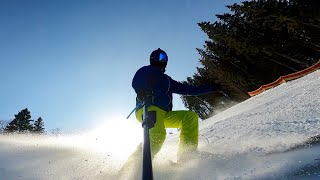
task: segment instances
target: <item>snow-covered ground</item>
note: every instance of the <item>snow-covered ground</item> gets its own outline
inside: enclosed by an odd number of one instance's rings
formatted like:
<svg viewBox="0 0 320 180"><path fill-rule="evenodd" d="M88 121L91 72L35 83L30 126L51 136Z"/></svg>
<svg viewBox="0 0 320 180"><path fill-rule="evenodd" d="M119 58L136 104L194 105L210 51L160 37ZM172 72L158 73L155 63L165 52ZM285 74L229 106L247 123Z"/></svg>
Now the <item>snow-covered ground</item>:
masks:
<svg viewBox="0 0 320 180"><path fill-rule="evenodd" d="M307 146L302 145L313 137L320 134L320 70L301 78L281 85L249 99L207 120L200 123L200 142L199 149L213 154L212 156L194 158L185 164L174 165L169 161L175 161L178 141L178 134L168 136L163 148L154 160L154 179L181 179L185 180L204 179L320 179L320 142ZM99 133L85 133L75 136L49 137L36 137L28 135L22 136L0 136L0 179L141 179L141 167L137 165L132 173L119 176L118 172L125 160L139 142L131 137L141 138L141 130L139 126L134 126L138 135L132 134L119 135L129 131L129 129L112 131L118 127L113 126L100 127ZM104 131L111 131L112 133L107 139L103 139ZM125 141L126 138L135 143L129 143Z"/></svg>

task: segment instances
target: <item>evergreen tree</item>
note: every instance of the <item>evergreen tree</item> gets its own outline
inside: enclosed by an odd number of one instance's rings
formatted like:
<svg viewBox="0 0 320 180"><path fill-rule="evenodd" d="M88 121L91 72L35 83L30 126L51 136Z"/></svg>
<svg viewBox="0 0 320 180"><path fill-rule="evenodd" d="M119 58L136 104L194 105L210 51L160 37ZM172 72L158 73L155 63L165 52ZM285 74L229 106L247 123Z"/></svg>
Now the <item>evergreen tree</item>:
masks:
<svg viewBox="0 0 320 180"><path fill-rule="evenodd" d="M38 133L39 134L44 133L45 128L44 127L44 123L41 117L39 117L34 123L33 127L33 131L34 133Z"/></svg>
<svg viewBox="0 0 320 180"><path fill-rule="evenodd" d="M9 123L3 120L0 120L0 133L4 132L5 128L8 124Z"/></svg>
<svg viewBox="0 0 320 180"><path fill-rule="evenodd" d="M270 83L281 76L301 70L311 65L320 59L320 3L316 0L253 0L227 6L231 12L219 15L216 15L219 21L213 22L205 22L197 23L200 27L207 35L209 39L206 41L203 49L197 49L199 53L202 67L197 69L197 73L187 79L186 83L195 84L208 83L213 85L218 83L224 92L229 95L227 100L223 94L217 94L212 99L213 95L203 96L200 100L195 97L182 97L184 103L188 108L193 110L198 113L200 117L206 117L215 110L217 106L226 100L240 102L248 98L247 92L255 89L264 84Z"/></svg>
<svg viewBox="0 0 320 180"><path fill-rule="evenodd" d="M5 127L4 132L10 133L15 132L17 132L18 131L17 120L14 120L12 121Z"/></svg>
<svg viewBox="0 0 320 180"><path fill-rule="evenodd" d="M11 122L6 126L5 131L6 132L12 133L13 132L31 132L33 131L33 127L31 123L34 120L31 120L31 118L30 111L26 108L19 112Z"/></svg>
<svg viewBox="0 0 320 180"><path fill-rule="evenodd" d="M59 128L53 128L55 129L51 129L51 131L52 135L59 136L61 133L61 129Z"/></svg>

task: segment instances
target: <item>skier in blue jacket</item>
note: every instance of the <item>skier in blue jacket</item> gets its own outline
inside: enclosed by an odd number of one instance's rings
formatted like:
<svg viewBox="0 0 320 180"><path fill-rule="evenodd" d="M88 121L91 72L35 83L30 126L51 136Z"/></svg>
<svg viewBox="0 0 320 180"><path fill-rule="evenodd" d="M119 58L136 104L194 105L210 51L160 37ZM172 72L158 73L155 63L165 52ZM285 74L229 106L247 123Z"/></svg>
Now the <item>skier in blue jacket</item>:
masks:
<svg viewBox="0 0 320 180"><path fill-rule="evenodd" d="M165 128L180 128L180 142L179 146L178 159L189 153L197 151L198 141L198 115L192 111L186 110L172 111L172 94L175 93L182 95L199 95L209 93L215 90L212 86L205 85L203 86L194 86L178 82L174 80L169 76L165 74L165 69L167 65L168 59L167 53L159 48L150 54L150 65L140 68L135 74L132 82L132 86L137 94L136 101L137 105L141 104L143 97L148 96L152 97L151 105L148 109L148 111L156 111L156 120L153 128L150 129L150 140L152 157L159 152L166 137L166 132ZM140 107L136 111L136 117L141 123L144 108Z"/></svg>

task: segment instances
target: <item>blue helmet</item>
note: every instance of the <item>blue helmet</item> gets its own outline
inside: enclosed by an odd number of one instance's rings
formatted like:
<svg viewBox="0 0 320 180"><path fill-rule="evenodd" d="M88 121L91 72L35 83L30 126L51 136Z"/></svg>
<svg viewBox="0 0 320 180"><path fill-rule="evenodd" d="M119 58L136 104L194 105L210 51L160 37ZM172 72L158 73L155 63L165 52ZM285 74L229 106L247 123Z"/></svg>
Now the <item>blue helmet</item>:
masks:
<svg viewBox="0 0 320 180"><path fill-rule="evenodd" d="M158 49L152 52L150 56L150 64L153 65L160 67L161 69L165 69L167 65L168 59L168 57L165 51L164 51L159 48Z"/></svg>

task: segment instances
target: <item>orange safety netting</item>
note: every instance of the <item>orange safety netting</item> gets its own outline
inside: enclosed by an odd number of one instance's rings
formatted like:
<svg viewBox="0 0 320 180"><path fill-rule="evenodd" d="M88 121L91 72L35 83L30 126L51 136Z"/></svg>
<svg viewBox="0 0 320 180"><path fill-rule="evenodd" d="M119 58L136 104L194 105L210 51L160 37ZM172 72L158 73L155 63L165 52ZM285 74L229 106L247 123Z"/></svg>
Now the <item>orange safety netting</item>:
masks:
<svg viewBox="0 0 320 180"><path fill-rule="evenodd" d="M297 79L306 75L320 68L320 59L316 64L312 65L312 66L300 71L290 74L283 76L282 76L275 81L271 83L264 85L263 85L259 88L253 91L247 93L251 96L251 97L261 93L264 91L279 85L287 81L288 81L292 80Z"/></svg>

